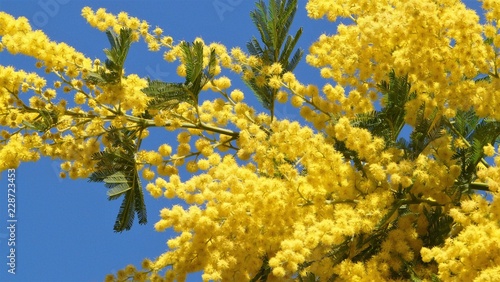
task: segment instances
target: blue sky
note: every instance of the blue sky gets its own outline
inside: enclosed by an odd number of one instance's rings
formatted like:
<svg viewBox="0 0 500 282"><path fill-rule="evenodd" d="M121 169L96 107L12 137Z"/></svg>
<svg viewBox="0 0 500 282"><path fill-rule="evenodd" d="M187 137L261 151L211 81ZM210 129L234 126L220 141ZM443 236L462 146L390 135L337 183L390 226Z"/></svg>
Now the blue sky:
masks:
<svg viewBox="0 0 500 282"><path fill-rule="evenodd" d="M174 233L159 233L154 231L153 225L158 219L159 210L176 202L164 198L154 199L146 194L149 224L145 225L134 224L131 230L119 234L112 231L121 200L108 202L103 184L89 183L85 180L74 181L58 178L60 161L42 158L38 163L23 163L16 171L16 275L7 273L8 238L7 221L7 176L4 171L0 180L0 281L102 281L106 274L115 272L130 263L139 265L143 258L154 258L166 250L166 242ZM66 42L92 58L104 58L102 50L109 46L105 34L89 26L79 13L85 5L95 9L102 7L113 13L125 11L132 15L146 20L153 26L159 26L176 41L183 40L190 41L199 36L207 42L220 42L229 47L240 46L245 50L245 43L254 35L258 35L248 15L254 7L254 1L240 0L182 0L160 1L92 1L58 0L20 1L0 1L0 9L13 15L27 17L35 28L43 29L52 40ZM175 73L176 63L168 64L161 59L162 53L150 53L142 42L132 46L126 64L126 72L168 81L181 81ZM304 8L306 1L300 1L293 32L301 25L305 30L299 44L305 49L323 33L335 33L335 25L325 20L317 21L308 19ZM3 51L0 55L0 64L33 71L35 60L21 56L13 56ZM297 76L305 83L322 84L317 70L301 62L297 68ZM158 131L143 142L143 148L154 149L165 140L175 136L165 131ZM299 117L290 105L277 108L277 117L293 119ZM232 87L242 89L249 99L252 95L241 82L235 79ZM199 274L188 277L190 281L199 281ZM465 1L469 5L477 6L476 1ZM260 108L253 98L249 102Z"/></svg>

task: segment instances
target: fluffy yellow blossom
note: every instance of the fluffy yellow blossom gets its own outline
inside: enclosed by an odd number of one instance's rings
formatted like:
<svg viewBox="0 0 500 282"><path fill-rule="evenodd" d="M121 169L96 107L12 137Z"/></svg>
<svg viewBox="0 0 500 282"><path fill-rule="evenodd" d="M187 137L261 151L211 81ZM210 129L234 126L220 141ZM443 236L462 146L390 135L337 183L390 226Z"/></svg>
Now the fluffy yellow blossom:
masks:
<svg viewBox="0 0 500 282"><path fill-rule="evenodd" d="M82 93L76 93L74 99L75 103L80 104L84 104L86 100L86 96Z"/></svg>
<svg viewBox="0 0 500 282"><path fill-rule="evenodd" d="M180 143L188 143L190 141L191 137L191 135L187 132L184 131L184 132L179 133L177 136L177 141Z"/></svg>
<svg viewBox="0 0 500 282"><path fill-rule="evenodd" d="M200 159L197 163L198 168L202 170L207 170L210 166L210 164L208 160L206 159Z"/></svg>
<svg viewBox="0 0 500 282"><path fill-rule="evenodd" d="M191 173L193 173L197 171L198 170L198 166L196 162L194 161L189 161L186 165L186 170Z"/></svg>
<svg viewBox="0 0 500 282"><path fill-rule="evenodd" d="M188 154L191 150L191 146L187 143L182 143L181 145L180 143L178 147L177 145L177 155L180 156L184 156Z"/></svg>
<svg viewBox="0 0 500 282"><path fill-rule="evenodd" d="M417 100L423 101L419 93L428 93L430 85L438 84L449 85L453 80L453 86L440 91L440 99L432 98L429 102L433 103L447 115L451 113L445 108L452 104L464 110L471 106L470 102L455 93L469 87L468 82L462 80L462 76L473 77L479 71L486 73L488 57L487 45L482 44L482 29L479 23L479 18L474 11L467 10L465 6L455 1L448 1L442 5L431 1L389 3L345 0L334 3L324 3L318 0L308 1L306 8L310 16L314 18L325 16L330 20L334 20L338 17L352 17L356 19L356 25L339 25L337 32L334 36L321 35L320 40L311 46L311 54L306 58L313 66L330 68L330 76L342 85L358 86L351 77L359 75L363 81L370 76L377 82L385 76L391 67L399 74L408 74L414 84L413 89L418 90ZM446 75L447 71L453 71L451 78ZM370 92L363 92L361 96L367 96ZM439 32L446 29L445 33ZM387 56L381 54L392 54Z"/></svg>
<svg viewBox="0 0 500 282"><path fill-rule="evenodd" d="M158 198L163 194L161 189L156 185L152 183L148 183L146 186L146 190L155 198Z"/></svg>
<svg viewBox="0 0 500 282"><path fill-rule="evenodd" d="M271 88L278 89L281 87L281 82L279 78L280 77L275 76L271 76L273 77L269 78L268 84Z"/></svg>
<svg viewBox="0 0 500 282"><path fill-rule="evenodd" d="M159 147L158 152L163 156L167 156L171 154L172 153L172 149L170 145L166 144L163 144Z"/></svg>
<svg viewBox="0 0 500 282"><path fill-rule="evenodd" d="M186 66L182 64L178 66L176 72L177 70L177 75L182 76L180 77L185 77L186 75Z"/></svg>
<svg viewBox="0 0 500 282"><path fill-rule="evenodd" d="M203 281L247 281L265 276L271 281L305 280L380 281L418 280L467 281L493 281L499 273L500 157L496 154L494 138L500 107L498 74L500 39L499 32L500 7L494 0L484 0L485 21L459 1L308 0L305 8L310 18L349 19L326 31L310 46L306 61L325 81L318 84L306 84L283 64L267 60L266 56L246 55L239 46L229 49L219 43L206 44L201 37L193 40L203 44L203 73L208 70L210 78L194 101L157 105L145 91L151 82L136 74L127 72L113 83L90 83L89 76L106 66L100 61L87 58L68 44L52 42L41 30L33 30L27 18L0 13L0 50L35 58L35 66L55 75L54 82L36 73L0 65L0 140L0 170L18 167L22 162L37 161L42 155L62 160L60 177L87 178L102 166L128 174L126 179L140 178L141 190L155 198L175 199L166 203L154 225L155 231L173 230L177 234L166 240L168 250L142 262L143 271L129 264L106 281L131 279L135 281L185 280L189 273L201 271ZM116 14L84 7L80 13L93 28L118 34L122 28L131 28L133 42L143 38L150 52L164 49L164 64L178 59L177 76L186 77L190 64L180 45L161 28L123 12ZM288 102L301 114L298 121L275 116L276 108L247 105L242 89L233 89L227 71L272 92L271 106ZM215 67L208 69L211 52L217 57ZM155 134L164 134L155 144ZM153 145L154 151L143 149Z"/></svg>
<svg viewBox="0 0 500 282"><path fill-rule="evenodd" d="M294 95L295 96L292 96L290 100L292 105L295 107L299 107L303 104L304 100L304 99L298 96Z"/></svg>
<svg viewBox="0 0 500 282"><path fill-rule="evenodd" d="M495 154L495 148L490 144L489 144L483 148L484 154L491 157L492 156Z"/></svg>
<svg viewBox="0 0 500 282"><path fill-rule="evenodd" d="M285 91L278 91L276 96L276 100L281 103L286 103L288 99L288 93Z"/></svg>
<svg viewBox="0 0 500 282"><path fill-rule="evenodd" d="M244 95L242 91L235 89L237 90L233 90L230 95L233 100L233 101L238 102L239 102L243 101L244 97Z"/></svg>
<svg viewBox="0 0 500 282"><path fill-rule="evenodd" d="M231 82L229 78L225 77L221 77L214 79L212 82L214 87L218 89L223 90L228 88L231 86Z"/></svg>

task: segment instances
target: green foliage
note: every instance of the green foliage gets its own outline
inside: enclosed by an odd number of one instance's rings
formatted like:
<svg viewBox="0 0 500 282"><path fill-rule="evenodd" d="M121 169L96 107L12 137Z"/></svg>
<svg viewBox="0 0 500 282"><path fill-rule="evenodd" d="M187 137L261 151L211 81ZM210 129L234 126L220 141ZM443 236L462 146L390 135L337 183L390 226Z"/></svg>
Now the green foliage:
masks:
<svg viewBox="0 0 500 282"><path fill-rule="evenodd" d="M141 128L137 128L133 130L122 128L121 129L110 127L107 131L106 137L110 142L110 146L105 148L103 151L93 154L92 158L97 161L94 172L89 177L89 182L101 182L105 183L105 187L109 189L107 193L109 201L125 196L119 210L114 227L114 232L120 232L128 230L132 227L136 212L137 213L140 224L147 224L147 216L143 192L135 161L135 154L139 148L141 142L135 141L140 133ZM90 72L86 79L88 83L100 85L112 85L120 83L126 58L132 42L132 29L122 28L118 35L109 30L105 32L111 47L104 50L107 59L104 66L97 66L97 72ZM152 92L157 95L153 88Z"/></svg>
<svg viewBox="0 0 500 282"><path fill-rule="evenodd" d="M426 116L424 114L428 105L422 104L417 113L415 126L407 139L401 137L401 132L406 123L404 119L406 115L405 104L416 97L416 93L411 90L411 85L408 81L407 76L397 77L392 70L388 75L389 79L378 84L378 88L382 95L382 101L384 106L379 110L368 113L360 114L353 120L352 125L367 129L373 134L384 139L387 147L395 146L404 150L405 156L410 159L415 159L430 143L443 135L443 129L450 129L445 118L440 117L436 114L438 110L433 110L430 115Z"/></svg>
<svg viewBox="0 0 500 282"><path fill-rule="evenodd" d="M181 102L186 102L196 106L198 103L198 96L204 86L213 79L217 63L216 55L214 48L210 52L208 66L204 67L203 62L203 43L197 42L191 44L183 41L180 46L182 50L184 63L186 67L186 79L184 83L173 83L158 81L152 81L148 79L148 87L141 90L152 99L148 105L148 109L161 109L166 110L174 108Z"/></svg>
<svg viewBox="0 0 500 282"><path fill-rule="evenodd" d="M416 138L427 128L420 128L413 133L413 138L411 143L400 137L401 132L405 124L405 114L406 116L405 104L416 96L415 92L411 90L411 85L408 81L407 76L397 77L393 69L388 75L388 79L381 82L377 86L382 96L383 107L379 110L373 111L369 113L358 114L352 121L352 125L369 130L374 135L383 138L387 147L395 146L406 150L405 152L416 150L428 143L421 138ZM362 165L355 152L346 148L344 142L336 142L335 147L339 152L343 152L346 158L353 161L357 169L362 170ZM415 142L423 143L416 146ZM427 133L422 136L427 136Z"/></svg>
<svg viewBox="0 0 500 282"><path fill-rule="evenodd" d="M479 163L488 166L484 158L483 146L496 143L500 134L500 123L492 119L478 117L473 108L466 111L458 111L455 117L451 119L438 115L436 109L430 110L430 114L424 115L427 105L422 104L417 113L415 126L407 138L399 137L405 124L405 104L415 98L415 92L411 92L411 87L406 76L398 77L391 70L388 81L383 81L377 86L382 95L383 107L379 110L359 115L352 121L352 125L367 129L373 134L384 139L387 147L396 147L404 150L406 158L414 160L428 147L430 143L447 133L455 140L459 139L466 145L462 148L455 148L456 153L453 157L461 167L461 173L454 186L447 192L456 205L460 204L463 193L470 194L477 190L487 190L487 185L473 182L477 179L476 171ZM360 234L353 238L357 243L356 249L360 252L351 260L356 261L365 261L377 252L387 233L398 221L391 219L396 212L400 215L409 213L408 205L425 202L432 207L423 209L423 213L429 223L426 234L422 236L424 246L430 248L444 244L446 239L454 236L461 227L453 222L453 218L447 214L439 204L421 198L421 195L413 195L411 186L405 189L400 189L394 193L395 200L392 206L373 231L369 234ZM358 170L363 171L364 167L356 153L348 150L342 142L337 142L335 146L337 150L343 153L347 160L351 160ZM413 269L413 263L405 262L404 270L395 275L413 281L421 281ZM347 245L341 245L331 250L336 262L349 256ZM489 75L476 80L476 82L490 83ZM364 244L369 244L368 248L363 249ZM435 276L432 281L439 281Z"/></svg>
<svg viewBox="0 0 500 282"><path fill-rule="evenodd" d="M300 276L298 277L298 281L303 282L313 282L320 281L318 277L313 273L309 272L307 272L307 273L304 277Z"/></svg>
<svg viewBox="0 0 500 282"><path fill-rule="evenodd" d="M181 49L183 53L183 59L185 60L186 70L186 82L191 82L192 84L196 84L201 85L203 66L203 46L204 44L200 42L196 42L192 44L184 41L181 45Z"/></svg>
<svg viewBox="0 0 500 282"><path fill-rule="evenodd" d="M288 34L297 9L297 0L270 0L268 8L263 0L256 3L257 8L250 13L251 18L259 32L263 47L254 36L247 44L247 48L250 54L262 59L264 65L271 65L274 63L280 63L283 69L283 73L294 70L303 55L303 50L298 48L290 60L290 57L302 33L302 28L298 29L294 37ZM274 102L277 90L266 85L262 86L257 85L255 77L245 82L253 91L258 99L266 109L270 110L272 118L274 115ZM251 68L256 77L260 75L261 71L257 68Z"/></svg>
<svg viewBox="0 0 500 282"><path fill-rule="evenodd" d="M194 42L192 45L186 42L182 42L181 47L183 53L184 63L186 67L186 79L184 86L195 103L198 104L198 96L203 86L209 82L214 76L216 64L216 59L215 50L211 50L207 69L204 68L203 63L203 48L204 44L200 42Z"/></svg>
<svg viewBox="0 0 500 282"><path fill-rule="evenodd" d="M137 149L134 140L137 138L138 130L119 129L112 127L108 131L106 138L110 139L111 146L103 151L94 154L93 159L97 161L94 174L93 172L89 178L90 182L104 182L108 190L108 199L113 200L117 199L123 195L124 199L120 207L114 227L115 232L121 232L125 230L129 230L133 224L135 213L137 213L140 224L147 224L147 217L142 188L138 173L134 155Z"/></svg>
<svg viewBox="0 0 500 282"><path fill-rule="evenodd" d="M431 142L437 139L443 135L442 128L443 130L443 118L436 116L436 109L429 117L425 117L424 114L426 105L424 103L420 109L417 113L417 124L416 126L410 135L410 143L408 144L408 148L405 148L406 155L411 159L416 159L424 150Z"/></svg>
<svg viewBox="0 0 500 282"><path fill-rule="evenodd" d="M93 155L93 159L97 161L95 172L89 177L89 181L98 182L104 182L108 190L109 200L117 199L123 195L124 199L118 213L114 228L117 233L131 228L136 213L138 214L139 224L145 224L147 220L142 188L136 167L134 155L139 148L140 141L136 146L133 140L137 139L139 129L133 130L112 128L108 130L107 138L111 141L111 146L100 152ZM173 83L148 80L148 86L141 90L148 96L152 98L148 105L148 110L171 109L175 108L179 103L184 102L197 106L199 94L204 86L214 78L217 62L215 49L210 50L208 65L204 67L203 43L199 42L190 43L182 42L180 46L183 54L183 62L186 68L186 79L184 83ZM122 29L119 35L114 34L110 31L106 32L111 48L103 50L107 56L105 67L99 67L97 72L91 72L87 78L87 82L100 85L112 85L120 82L123 72L123 66L131 44L132 29ZM151 117L147 110L145 115Z"/></svg>
<svg viewBox="0 0 500 282"><path fill-rule="evenodd" d="M120 171L115 173L104 178L103 180L106 184L104 185L108 188L110 188L107 193L109 199L114 199L120 196L124 193L132 188L129 181L126 176L123 172Z"/></svg>
<svg viewBox="0 0 500 282"><path fill-rule="evenodd" d="M493 145L497 142L500 135L500 123L494 120L485 118L479 118L472 108L467 111L458 111L454 119L447 121L446 125L454 139L461 139L466 146L465 148L457 148L454 157L461 166L461 174L458 179L458 183L459 193L470 193L476 190L483 190L487 188L480 184L474 182L477 178L476 173L477 167L480 163L485 166L489 166L484 159L483 147L489 144Z"/></svg>
<svg viewBox="0 0 500 282"><path fill-rule="evenodd" d="M38 115L33 121L33 122L24 121L22 122L27 128L41 132L44 132L48 130L56 125L58 121L58 116L55 112L42 109L38 110L37 110L39 114Z"/></svg>
<svg viewBox="0 0 500 282"><path fill-rule="evenodd" d="M382 102L384 106L379 110L368 113L360 114L351 122L355 126L367 129L373 134L384 139L387 147L396 146L412 151L411 156L413 157L421 152L430 141L434 140L438 136L433 135L439 127L435 127L431 118L424 119L423 114L425 105L420 109L418 119L426 124L420 125L413 131L409 142L399 137L405 123L405 114L406 116L405 104L416 97L416 93L411 91L411 85L408 81L407 76L397 77L393 69L388 75L389 79L383 81L377 85L379 90L382 95Z"/></svg>
<svg viewBox="0 0 500 282"><path fill-rule="evenodd" d="M403 149L407 158L414 159L433 141L442 136L445 132L449 132L453 138L460 139L466 144L466 148L458 149L453 159L458 159L462 170L458 185L464 187L465 191L471 192L471 189L484 189L483 185L478 185L472 182L476 179L476 170L479 163L487 166L482 148L488 144L494 144L500 135L500 123L491 119L480 119L472 108L467 111L457 111L456 116L452 119L437 116L435 109L428 117L424 116L426 105L422 104L417 114L416 126L411 132L408 139L400 138L401 131L405 124L404 118L406 114L405 104L415 98L415 93L411 91L411 86L406 76L397 77L392 70L388 75L389 80L381 82L378 86L384 106L380 110L358 115L352 122L354 126L368 129L371 133L384 139L387 147L394 146ZM336 149L344 153L348 159L352 159L359 170L362 166L355 153L346 149L342 142L337 142ZM490 77L485 75L475 81L489 83Z"/></svg>
<svg viewBox="0 0 500 282"><path fill-rule="evenodd" d="M262 263L261 267L257 273L250 281L252 282L263 281L267 281L267 279L269 275L271 272L271 268L268 263L268 257L266 256L262 258L263 263Z"/></svg>
<svg viewBox="0 0 500 282"><path fill-rule="evenodd" d="M429 223L428 232L422 239L425 246L430 247L437 246L443 244L445 240L449 235L451 230L451 226L454 220L450 216L445 213L443 213L443 209L440 207L434 207L429 210L424 206L423 212L426 218Z"/></svg>
<svg viewBox="0 0 500 282"><path fill-rule="evenodd" d="M105 31L111 46L111 49L104 49L104 52L107 58L105 61L105 67L98 66L97 72L90 72L86 79L88 83L101 85L102 84L116 84L120 82L123 75L124 64L131 44L132 44L132 29L121 28L119 36L110 31Z"/></svg>
<svg viewBox="0 0 500 282"><path fill-rule="evenodd" d="M500 123L497 121L486 119L482 119L477 125L472 132L469 133L468 141L471 142L471 152L470 157L467 161L469 170L471 166L472 167L476 167L479 162L480 162L484 155L483 151L483 147L489 144L494 144L498 138L500 134Z"/></svg>
<svg viewBox="0 0 500 282"><path fill-rule="evenodd" d="M148 80L148 87L141 90L148 96L152 98L148 104L148 109L155 109L159 110L162 109L166 110L174 108L181 102L187 102L194 105L194 101L192 98L187 92L183 83L171 83L159 81L154 81Z"/></svg>

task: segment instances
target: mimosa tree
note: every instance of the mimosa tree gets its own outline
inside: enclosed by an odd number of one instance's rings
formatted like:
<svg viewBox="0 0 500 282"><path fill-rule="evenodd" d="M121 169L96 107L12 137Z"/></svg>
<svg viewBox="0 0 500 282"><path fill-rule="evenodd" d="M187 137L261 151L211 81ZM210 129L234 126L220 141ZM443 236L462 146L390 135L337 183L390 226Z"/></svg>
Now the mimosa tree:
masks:
<svg viewBox="0 0 500 282"><path fill-rule="evenodd" d="M478 14L457 0L364 0L308 1L306 8L311 19L348 18L348 22L313 42L305 58L325 80L317 86L298 79L293 72L305 52L295 46L303 31L290 29L297 7L297 0L258 1L251 15L259 36L251 39L244 50L195 38L192 42L178 41L125 12L114 15L100 9L83 8L82 15L90 25L106 33L109 41L103 60L88 58L67 44L53 42L41 31L32 29L27 19L0 12L1 51L31 56L55 83L49 86L45 77L9 66L0 66L0 165L2 171L45 156L63 160L61 177L84 178L105 184L110 200L123 199L113 230L120 232L131 229L136 214L140 225L147 222L143 188L152 198L167 198L154 227L159 232L171 228L179 234L167 242L169 250L136 266L130 265L105 279L109 281L184 280L188 274L202 270L204 281L388 281L392 280L431 281L493 281L500 276L500 170L496 144L500 131L499 25L500 5L492 0L482 1L487 23L480 23ZM163 51L166 63L178 64L177 73L185 82L158 81L123 71L130 45L144 39L151 52ZM177 139L150 152L141 148L153 128L161 129L162 140ZM301 120L278 119L275 115L276 103L288 103L300 110ZM247 89L233 89L228 72L239 74ZM258 111L245 102L245 95L256 95L264 111ZM180 199L186 204L172 206L168 199ZM206 91L216 92L219 98L207 98Z"/></svg>

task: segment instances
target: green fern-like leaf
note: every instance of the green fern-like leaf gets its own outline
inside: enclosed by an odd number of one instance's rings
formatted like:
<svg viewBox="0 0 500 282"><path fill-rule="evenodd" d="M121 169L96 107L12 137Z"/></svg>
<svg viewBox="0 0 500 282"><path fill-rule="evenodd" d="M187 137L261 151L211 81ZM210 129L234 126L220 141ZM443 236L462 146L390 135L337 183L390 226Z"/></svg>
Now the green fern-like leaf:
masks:
<svg viewBox="0 0 500 282"><path fill-rule="evenodd" d="M104 49L107 58L106 62L106 66L108 70L116 72L121 73L123 69L125 60L128 54L129 49L132 42L132 30L127 28L122 28L119 34L114 34L111 30L106 31L106 34L110 43L111 47L110 49Z"/></svg>
<svg viewBox="0 0 500 282"><path fill-rule="evenodd" d="M142 187L138 174L136 174L136 179L135 177L136 183L136 187L138 187L137 192L138 193L134 193L134 201L135 212L136 212L138 216L138 220L139 224L146 224L147 222L147 210L145 205L144 196L143 192L141 187Z"/></svg>
<svg viewBox="0 0 500 282"><path fill-rule="evenodd" d="M248 87L252 89L257 99L262 105L264 108L272 112L273 112L275 95L275 90L266 85L264 86L258 86L255 80L256 79L252 79L248 81L245 81L245 83Z"/></svg>
<svg viewBox="0 0 500 282"><path fill-rule="evenodd" d="M120 171L106 177L102 180L106 183L105 185L109 188L110 188L107 193L108 197L111 199L113 199L118 197L132 188L129 181L124 173Z"/></svg>
<svg viewBox="0 0 500 282"><path fill-rule="evenodd" d="M203 85L207 83L208 81L212 80L215 75L217 64L216 54L215 49L212 49L210 53L209 59L208 68L205 72L205 81L203 81Z"/></svg>
<svg viewBox="0 0 500 282"><path fill-rule="evenodd" d="M203 52L204 44L200 42L195 42L191 44L187 42L182 42L180 46L183 54L183 58L186 69L186 81L182 86L185 92L188 96L182 99L186 101L193 101L192 104L197 104L199 94L202 89L214 76L217 63L216 54L213 48L210 53L208 66L204 67L203 62Z"/></svg>
<svg viewBox="0 0 500 282"><path fill-rule="evenodd" d="M472 108L467 111L457 111L457 113L452 121L453 126L459 135L465 139L469 139L472 133L480 122L480 119Z"/></svg>
<svg viewBox="0 0 500 282"><path fill-rule="evenodd" d="M466 111L458 111L455 117L446 123L448 129L453 138L462 140L467 146L456 150L454 157L461 165L461 174L458 180L458 185L467 188L465 192L469 191L472 182L477 178L476 173L477 167L480 162L487 166L484 156L483 147L489 144L495 144L500 136L500 122L486 118L479 118L476 114L473 108Z"/></svg>
<svg viewBox="0 0 500 282"><path fill-rule="evenodd" d="M483 119L476 127L474 131L469 138L472 139L471 149L471 153L470 157L467 161L469 170L475 170L475 169L484 156L483 147L489 144L494 144L500 135L500 122Z"/></svg>
<svg viewBox="0 0 500 282"><path fill-rule="evenodd" d="M431 247L439 245L443 243L447 237L450 232L453 219L447 214L443 212L441 207L434 207L429 210L425 206L423 212L429 223L428 231L423 240L426 247Z"/></svg>
<svg viewBox="0 0 500 282"><path fill-rule="evenodd" d="M136 172L132 179L132 187L126 192L122 203L119 209L119 212L116 219L114 227L115 232L121 232L125 230L130 230L131 226L132 227L136 212L138 214L139 224L147 224L147 217L146 208L144 202L143 194L139 178Z"/></svg>
<svg viewBox="0 0 500 282"><path fill-rule="evenodd" d="M261 39L265 45L272 46L272 41L271 36L269 32L269 26L270 20L267 16L267 12L268 10L265 2L262 0L256 3L256 9L250 13L250 16L260 35ZM271 10L270 13L274 13ZM270 2L275 2L274 0Z"/></svg>
<svg viewBox="0 0 500 282"><path fill-rule="evenodd" d="M96 72L91 72L86 76L86 81L92 84L100 85L105 84L116 84L120 82L123 75L124 64L129 50L132 43L132 30L127 28L122 28L119 34L116 34L109 30L105 32L111 47L110 49L103 49L106 56L104 67L99 66Z"/></svg>
<svg viewBox="0 0 500 282"><path fill-rule="evenodd" d="M260 0L256 5L256 9L252 11L250 15L253 22L259 32L261 39L265 47L262 47L254 36L247 44L250 54L260 57L265 64L271 64L278 61L286 71L291 71L302 56L302 50L299 48L294 56L294 63L290 64L289 58L299 39L302 33L302 28L298 29L294 36L288 34L294 18L297 8L297 0L291 0L286 1L282 0L275 0L269 1L269 7L267 7L264 1Z"/></svg>
<svg viewBox="0 0 500 282"><path fill-rule="evenodd" d="M171 109L175 107L182 102L188 102L186 103L194 104L192 97L185 88L184 84L180 83L171 83L159 81L148 81L148 87L141 90L150 97L153 98L148 104L148 109Z"/></svg>
<svg viewBox="0 0 500 282"><path fill-rule="evenodd" d="M260 57L263 55L264 51L260 45L260 44L256 38L254 36L246 45L248 50L250 54L255 56Z"/></svg>
<svg viewBox="0 0 500 282"><path fill-rule="evenodd" d="M203 43L199 42L196 42L192 45L184 41L181 45L181 49L183 52L183 56L185 60L186 72L186 80L185 84L186 88L191 96L191 99L197 103L198 101L198 95L202 88L203 72Z"/></svg>
<svg viewBox="0 0 500 282"><path fill-rule="evenodd" d="M193 105L198 104L198 97L201 90L209 81L213 79L217 65L217 60L215 50L211 50L208 64L205 69L203 62L203 43L197 42L191 44L183 41L181 48L183 55L184 63L186 67L186 81L183 83L171 83L159 81L148 81L148 87L141 90L148 96L153 98L149 103L148 107L151 109L170 109L182 102L187 102Z"/></svg>
<svg viewBox="0 0 500 282"><path fill-rule="evenodd" d="M98 162L97 168L98 166L100 169L93 172L89 177L88 181L91 182L104 182L105 178L116 173L114 169L106 168L104 168L104 162L101 161L107 158L105 151L102 152L98 152L96 153L91 157L95 160L99 160L101 164L100 166Z"/></svg>
<svg viewBox="0 0 500 282"><path fill-rule="evenodd" d="M437 109L434 110L429 117L424 117L425 105L422 105L417 113L417 124L413 131L410 135L410 142L408 150L409 152L409 156L413 159L417 158L431 142L437 139L443 135L444 123L442 118L436 117Z"/></svg>
<svg viewBox="0 0 500 282"><path fill-rule="evenodd" d="M28 128L37 131L44 132L55 126L58 122L58 117L56 113L52 111L48 111L41 109L43 110L38 110L38 116L31 122L25 121L21 122Z"/></svg>
<svg viewBox="0 0 500 282"><path fill-rule="evenodd" d="M123 201L120 207L114 227L115 232L120 232L128 230L132 227L135 215L137 212L140 224L147 224L147 217L142 188L135 162L134 154L137 148L134 141L137 136L137 131L120 128L109 127L107 137L111 144L111 146L100 152L93 154L92 157L96 161L95 171L89 176L89 181L94 182L103 182L108 189L107 195L109 200L114 200L124 196Z"/></svg>
<svg viewBox="0 0 500 282"><path fill-rule="evenodd" d="M402 129L405 124L405 120L404 119L406 114L405 105L407 102L415 97L415 93L411 91L411 86L406 76L398 77L393 70L388 75L388 80L381 81L377 86L382 95L383 105L384 105L380 110L367 113L359 114L352 122L354 126L365 128L377 136L384 138L387 146L391 146L396 144ZM399 145L404 145L400 141Z"/></svg>
<svg viewBox="0 0 500 282"><path fill-rule="evenodd" d="M267 256L266 256L262 258L262 264L259 270L255 276L249 281L253 282L262 281L267 281L268 277L271 272L271 268L268 263L268 261L269 261Z"/></svg>
<svg viewBox="0 0 500 282"><path fill-rule="evenodd" d="M286 64L285 70L288 72L290 72L294 70L302 58L304 53L305 52L301 49L297 49L287 66ZM289 48L292 49L293 49L293 47ZM302 29L299 30L302 31ZM297 38L299 37L294 37ZM281 62L281 59L280 60Z"/></svg>
<svg viewBox="0 0 500 282"><path fill-rule="evenodd" d="M297 31L294 36L288 34L296 12L297 4L297 0L271 0L268 7L263 0L256 2L256 9L250 13L251 18L260 35L261 43L254 36L247 44L247 48L250 54L261 59L264 65L270 65L274 63L280 63L283 69L283 73L289 71L293 71L303 56L303 52L299 47L296 51L291 59L290 57L302 33L302 27ZM271 117L274 117L274 103L277 89L273 89L265 85L263 86L257 85L255 78L245 82L254 93L264 108L271 112ZM259 68L252 68L251 71L257 76L261 75Z"/></svg>
<svg viewBox="0 0 500 282"><path fill-rule="evenodd" d="M197 80L201 80L201 78L203 67L203 43L199 42L195 42L194 45L186 42L181 43L181 49L183 53L183 58L184 56L186 67L186 80L193 83Z"/></svg>

